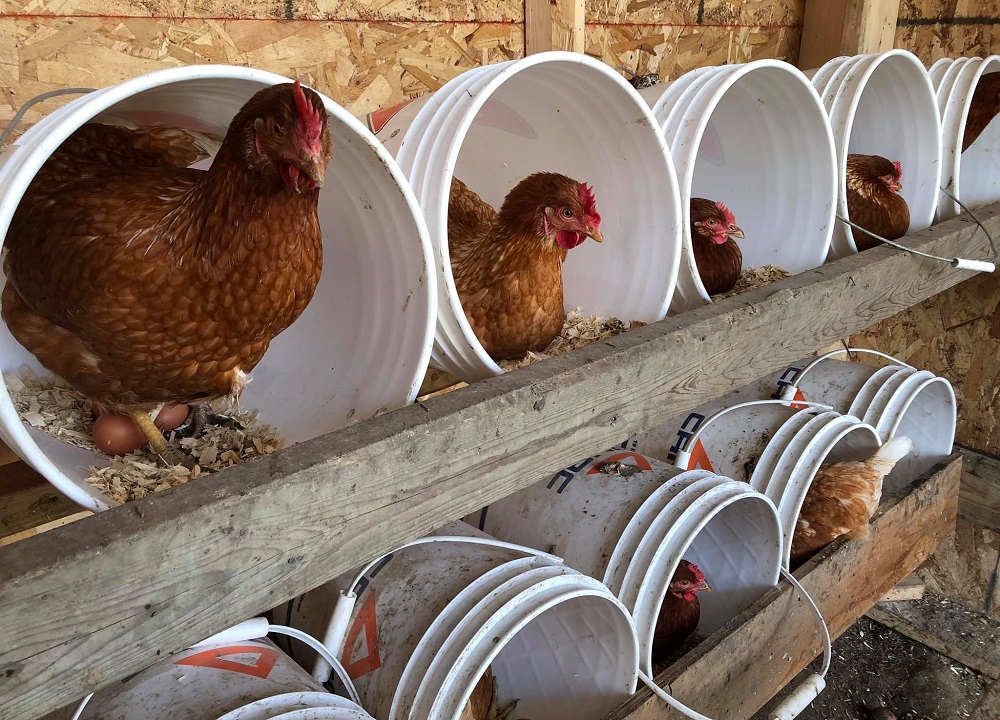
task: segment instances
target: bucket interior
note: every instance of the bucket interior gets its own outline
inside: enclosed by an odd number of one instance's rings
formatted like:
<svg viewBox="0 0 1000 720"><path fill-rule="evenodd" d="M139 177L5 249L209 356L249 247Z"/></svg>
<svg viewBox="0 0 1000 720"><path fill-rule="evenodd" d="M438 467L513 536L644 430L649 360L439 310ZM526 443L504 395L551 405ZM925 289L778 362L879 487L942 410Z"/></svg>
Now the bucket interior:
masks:
<svg viewBox="0 0 1000 720"><path fill-rule="evenodd" d="M427 282L429 246L415 202L402 188L402 176L382 149L347 112L327 100L334 153L319 200L319 215L324 234L324 265L322 278L310 305L291 327L276 338L254 372L240 403L243 409L261 409L261 421L272 425L293 444L413 400L429 358L435 303L433 285ZM224 67L214 71L219 77L198 77L190 67L172 79L152 80L157 74L130 81L136 89L119 102L83 97L63 122L63 137L90 119L134 126L168 124L221 134L237 111L257 90L286 79L269 73ZM22 456L74 499L96 509L111 503L83 482L88 465L108 465L108 456L67 445L25 425L6 428ZM40 375L50 374L4 328L0 328L0 364L6 373L27 365ZM5 211L12 214L16 203L10 202Z"/></svg>
<svg viewBox="0 0 1000 720"><path fill-rule="evenodd" d="M579 307L583 313L649 322L664 318L676 279L681 250L679 194L669 155L642 101L611 72L574 59L539 60L530 65L530 57L520 71L505 75L473 117L461 144L453 174L497 210L510 190L528 175L542 171L557 172L593 186L604 242L587 241L569 252L563 267L564 303L567 309ZM483 366L474 373L500 372L472 334L463 328L465 349L449 323L444 329L457 351L469 363ZM445 251L445 285L456 322L465 322ZM435 362L463 362L439 357L440 346L435 353ZM446 237L444 227L436 235Z"/></svg>
<svg viewBox="0 0 1000 720"><path fill-rule="evenodd" d="M714 106L698 146L690 195L724 202L733 213L746 238L738 242L743 254L743 268L774 264L794 274L823 264L828 247L833 208L837 192L832 153L822 111L808 85L783 68L760 66L739 77Z"/></svg>
<svg viewBox="0 0 1000 720"><path fill-rule="evenodd" d="M935 377L925 383L909 398L895 424L889 431L888 437L905 436L913 440L913 451L901 460L884 481L883 496L900 490L934 465L951 454L956 430L957 410L954 392L949 382L945 378Z"/></svg>
<svg viewBox="0 0 1000 720"><path fill-rule="evenodd" d="M706 636L715 631L758 599L776 583L781 555L781 539L771 506L759 498L745 497L728 505L718 512L693 539L683 554L685 559L700 567L713 591L699 594L701 613L698 632Z"/></svg>
<svg viewBox="0 0 1000 720"><path fill-rule="evenodd" d="M974 209L1000 200L1000 116L994 116L991 122L976 140L960 157L959 183L960 197L963 203ZM1000 59L995 57L986 61L987 66L983 75L1000 72ZM957 151L961 150L964 127L959 136ZM970 92L974 92L974 88L970 88Z"/></svg>
<svg viewBox="0 0 1000 720"><path fill-rule="evenodd" d="M855 111L849 126L850 135L846 144L848 154L874 154L902 163L902 188L900 194L909 205L910 217L909 233L926 228L933 222L939 190L941 167L941 129L935 96L923 67L909 53L887 55L875 66L864 85L860 87ZM838 222L841 231L851 238L850 229ZM841 160L843 173L846 167L846 155ZM852 238L849 245L856 250Z"/></svg>
<svg viewBox="0 0 1000 720"><path fill-rule="evenodd" d="M622 669L631 665L636 651L626 615L610 607L607 599L586 595L565 600L545 610L517 632L503 647L490 664L498 680L501 707L515 697L521 698L512 717L519 718L545 717L549 720L599 720L631 694Z"/></svg>

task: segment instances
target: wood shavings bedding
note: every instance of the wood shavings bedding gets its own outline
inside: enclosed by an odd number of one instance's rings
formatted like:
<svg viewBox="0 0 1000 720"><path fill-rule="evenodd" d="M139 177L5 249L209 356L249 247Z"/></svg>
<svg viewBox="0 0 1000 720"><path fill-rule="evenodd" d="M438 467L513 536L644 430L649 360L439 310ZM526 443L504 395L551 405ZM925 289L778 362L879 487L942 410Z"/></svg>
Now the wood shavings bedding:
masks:
<svg viewBox="0 0 1000 720"><path fill-rule="evenodd" d="M235 420L243 426L243 430L210 424L203 434L195 438L180 438L171 433L166 433L169 443L197 461L192 470L182 466L166 467L146 446L123 457L114 457L106 467L91 467L86 478L87 482L119 503L143 497L150 493L186 483L200 476L261 457L283 447L284 439L269 426L260 423L257 411L239 412L228 409L224 400L212 409L220 415ZM4 373L4 380L16 409L26 422L62 441L99 453L92 439L93 422L88 401L59 378L52 376L39 377L29 368L23 367L16 373Z"/></svg>
<svg viewBox="0 0 1000 720"><path fill-rule="evenodd" d="M647 324L640 321L633 321L627 324L615 317L602 318L597 316L584 316L578 308L573 308L566 316L561 332L543 352L529 351L525 357L519 360L505 360L498 363L505 372L524 367L550 357L554 357L570 351Z"/></svg>
<svg viewBox="0 0 1000 720"><path fill-rule="evenodd" d="M727 292L712 296L714 300L718 300L742 293L790 276L789 272L775 265L767 265L759 267L744 269L735 286Z"/></svg>

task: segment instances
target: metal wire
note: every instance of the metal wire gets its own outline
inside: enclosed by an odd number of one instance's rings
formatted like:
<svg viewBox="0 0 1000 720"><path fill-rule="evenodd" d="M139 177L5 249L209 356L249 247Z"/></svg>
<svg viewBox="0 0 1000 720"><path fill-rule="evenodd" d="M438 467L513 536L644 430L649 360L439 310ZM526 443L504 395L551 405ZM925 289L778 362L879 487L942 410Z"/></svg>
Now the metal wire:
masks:
<svg viewBox="0 0 1000 720"><path fill-rule="evenodd" d="M56 96L71 94L85 94L96 91L92 88L65 88L51 91L38 95L24 103L10 121L0 136L0 147L2 147L13 133L27 111L33 106L38 103Z"/></svg>
<svg viewBox="0 0 1000 720"><path fill-rule="evenodd" d="M957 204L958 204L963 211L969 214L986 235L989 241L994 254L993 261L996 262L1000 259L994 239L984 225L976 216L970 208L963 203L955 196L942 186L940 190Z"/></svg>
<svg viewBox="0 0 1000 720"><path fill-rule="evenodd" d="M900 244L882 237L861 226L838 215L837 219L846 224L852 227L863 231L867 234L883 243L903 251L927 258L943 262L950 265L955 266L959 264L959 258L946 258L923 252Z"/></svg>

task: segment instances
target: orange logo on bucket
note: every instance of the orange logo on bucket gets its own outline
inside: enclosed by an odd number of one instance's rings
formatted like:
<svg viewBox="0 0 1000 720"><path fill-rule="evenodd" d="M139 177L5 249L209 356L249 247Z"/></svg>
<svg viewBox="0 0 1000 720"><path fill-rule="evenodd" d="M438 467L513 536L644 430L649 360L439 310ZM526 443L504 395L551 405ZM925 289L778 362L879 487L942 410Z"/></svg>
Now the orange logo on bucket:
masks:
<svg viewBox="0 0 1000 720"><path fill-rule="evenodd" d="M276 663L279 656L278 652L268 647L257 645L235 645L209 649L176 661L176 665L192 666L217 669L240 673L263 679L267 678ZM255 658L252 664L238 660L228 659L238 655L251 656Z"/></svg>
<svg viewBox="0 0 1000 720"><path fill-rule="evenodd" d="M695 442L695 445L690 455L687 470L702 469L711 472L716 472L700 439Z"/></svg>
<svg viewBox="0 0 1000 720"><path fill-rule="evenodd" d="M631 452L621 452L605 458L585 473L588 475L601 474L601 468L608 464L618 462L631 457L642 471L652 471L651 465L645 456Z"/></svg>
<svg viewBox="0 0 1000 720"><path fill-rule="evenodd" d="M806 400L806 399L800 389L797 386L795 392L793 399L793 402L789 403L791 408L800 409L804 409L810 406L803 404Z"/></svg>
<svg viewBox="0 0 1000 720"><path fill-rule="evenodd" d="M378 635L376 617L376 593L373 589L360 608L353 624L347 635L341 659L341 663L352 680L356 679L381 667L381 660L378 648ZM354 647L363 629L365 633L365 656L353 661Z"/></svg>
<svg viewBox="0 0 1000 720"><path fill-rule="evenodd" d="M407 105L414 101L416 97L388 108L377 110L369 114L367 119L369 127L373 134L378 134L394 115Z"/></svg>

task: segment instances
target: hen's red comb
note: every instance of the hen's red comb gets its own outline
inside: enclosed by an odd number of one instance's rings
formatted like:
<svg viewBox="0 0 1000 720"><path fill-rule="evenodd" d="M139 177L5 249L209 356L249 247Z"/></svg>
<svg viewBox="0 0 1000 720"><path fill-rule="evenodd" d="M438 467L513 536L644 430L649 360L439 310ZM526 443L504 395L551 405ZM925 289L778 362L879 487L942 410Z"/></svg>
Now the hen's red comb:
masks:
<svg viewBox="0 0 1000 720"><path fill-rule="evenodd" d="M892 164L895 170L895 176L897 180L901 179L902 170L900 161L893 161Z"/></svg>
<svg viewBox="0 0 1000 720"><path fill-rule="evenodd" d="M704 574L697 565L695 565L692 563L688 563L688 568L695 577L695 582L700 584L705 582L706 579Z"/></svg>
<svg viewBox="0 0 1000 720"><path fill-rule="evenodd" d="M736 223L735 217L725 204L718 200L715 204L717 208L723 216L725 225L732 225Z"/></svg>
<svg viewBox="0 0 1000 720"><path fill-rule="evenodd" d="M300 120L300 126L302 133L307 140L316 140L319 136L322 129L322 116L314 107L303 91L300 81L296 79L293 86L293 93Z"/></svg>
<svg viewBox="0 0 1000 720"><path fill-rule="evenodd" d="M578 188L579 197L584 209L584 212L593 224L599 224L601 219L596 207L596 200L592 188L585 183L579 183Z"/></svg>

